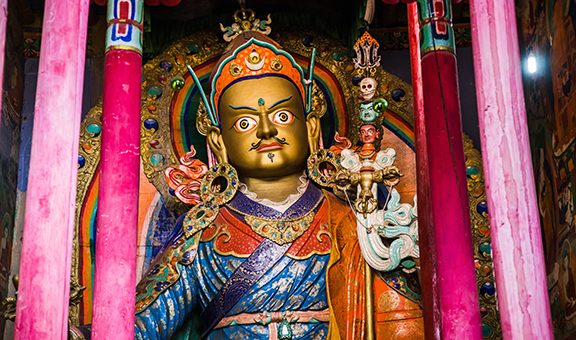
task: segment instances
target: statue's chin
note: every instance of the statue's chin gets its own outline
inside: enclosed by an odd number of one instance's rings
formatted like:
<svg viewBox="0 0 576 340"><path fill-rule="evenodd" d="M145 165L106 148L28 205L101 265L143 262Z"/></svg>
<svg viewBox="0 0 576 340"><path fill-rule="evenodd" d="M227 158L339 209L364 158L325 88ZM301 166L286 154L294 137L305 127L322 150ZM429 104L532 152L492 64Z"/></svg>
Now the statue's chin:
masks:
<svg viewBox="0 0 576 340"><path fill-rule="evenodd" d="M277 179L283 177L291 176L297 174L302 174L306 167L302 166L296 167L292 166L290 167L282 166L270 166L266 167L263 167L247 169L237 169L240 178L245 178L270 179Z"/></svg>
<svg viewBox="0 0 576 340"><path fill-rule="evenodd" d="M236 168L240 177L258 178L262 179L271 178L279 178L296 174L300 174L305 170L308 151L303 149L302 152L294 152L290 150L292 152L280 152L253 154L251 158L246 157L242 159L235 160L234 157L230 157L230 162L232 166Z"/></svg>

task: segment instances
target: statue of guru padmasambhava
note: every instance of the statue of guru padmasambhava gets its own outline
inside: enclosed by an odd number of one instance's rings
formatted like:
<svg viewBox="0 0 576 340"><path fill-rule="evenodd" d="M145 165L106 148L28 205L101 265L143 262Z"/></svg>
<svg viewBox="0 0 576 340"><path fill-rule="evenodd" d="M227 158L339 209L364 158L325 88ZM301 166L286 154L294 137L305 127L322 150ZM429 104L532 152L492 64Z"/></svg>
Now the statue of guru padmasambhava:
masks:
<svg viewBox="0 0 576 340"><path fill-rule="evenodd" d="M366 305L365 264L357 238L355 214L350 207L331 193L322 190L309 180L306 170L307 157L319 149L320 118L312 99L312 82L292 57L270 38L258 32L247 31L236 34L212 73L210 96L203 99L207 123L204 127L208 144L217 161L212 168L196 159L189 159L187 172L198 178L195 206L178 220L174 233L138 286L135 330L137 339L197 339L416 339L423 338L422 312L418 306L384 284L379 276L373 275L372 293L389 297L385 311ZM372 314L375 321L374 334L367 334L367 313Z"/></svg>

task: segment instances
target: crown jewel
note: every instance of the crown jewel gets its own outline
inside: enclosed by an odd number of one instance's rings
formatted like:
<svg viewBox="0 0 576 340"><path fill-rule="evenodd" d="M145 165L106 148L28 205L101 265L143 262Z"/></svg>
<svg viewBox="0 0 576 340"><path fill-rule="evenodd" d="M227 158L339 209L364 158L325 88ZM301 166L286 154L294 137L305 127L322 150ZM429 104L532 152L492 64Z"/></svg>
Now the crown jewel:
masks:
<svg viewBox="0 0 576 340"><path fill-rule="evenodd" d="M220 22L220 28L223 33L223 39L227 42L231 41L241 33L249 31L255 31L268 36L271 31L270 25L272 21L269 13L266 20L256 19L255 16L255 12L251 9L246 9L242 8L234 13L234 18L235 22L226 27Z"/></svg>
<svg viewBox="0 0 576 340"><path fill-rule="evenodd" d="M304 100L306 97L306 82L302 68L297 64L291 55L284 51L277 48L269 43L252 38L236 49L233 54L224 60L215 72L212 84L211 103L217 114L217 107L219 99L226 88L238 80L248 77L257 77L267 75L277 75L287 78L293 82L300 92Z"/></svg>

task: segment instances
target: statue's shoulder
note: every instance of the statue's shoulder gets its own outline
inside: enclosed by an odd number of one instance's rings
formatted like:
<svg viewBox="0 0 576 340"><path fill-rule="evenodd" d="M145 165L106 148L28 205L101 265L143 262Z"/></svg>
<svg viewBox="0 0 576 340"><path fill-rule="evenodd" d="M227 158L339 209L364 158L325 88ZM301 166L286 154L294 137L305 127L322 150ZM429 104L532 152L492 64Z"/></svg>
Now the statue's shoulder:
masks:
<svg viewBox="0 0 576 340"><path fill-rule="evenodd" d="M325 199L332 209L340 209L347 212L352 212L351 208L350 207L347 203L344 194L340 196L326 190L323 190L323 192Z"/></svg>
<svg viewBox="0 0 576 340"><path fill-rule="evenodd" d="M323 190L324 196L325 198L325 202L328 206L329 213L332 221L340 220L345 217L354 218L354 213L345 199L340 197L329 191Z"/></svg>
<svg viewBox="0 0 576 340"><path fill-rule="evenodd" d="M218 217L220 208L217 205L211 204L200 203L189 210L184 216L182 222L182 228L183 232L186 237L192 237L192 236L202 232L202 231L210 226L214 220Z"/></svg>

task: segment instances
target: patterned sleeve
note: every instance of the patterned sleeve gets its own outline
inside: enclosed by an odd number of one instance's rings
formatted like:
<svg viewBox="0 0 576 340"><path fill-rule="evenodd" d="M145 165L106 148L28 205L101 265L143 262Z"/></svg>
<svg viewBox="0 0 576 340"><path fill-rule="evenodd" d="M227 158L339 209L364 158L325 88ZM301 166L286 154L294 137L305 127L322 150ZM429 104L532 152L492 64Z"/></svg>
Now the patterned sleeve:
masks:
<svg viewBox="0 0 576 340"><path fill-rule="evenodd" d="M191 265L195 258L201 232L187 238L182 234L178 235L163 251L162 255L158 257L147 274L138 285L137 292L135 339L169 339L185 322L190 315L197 302L196 281L197 276L195 266Z"/></svg>

